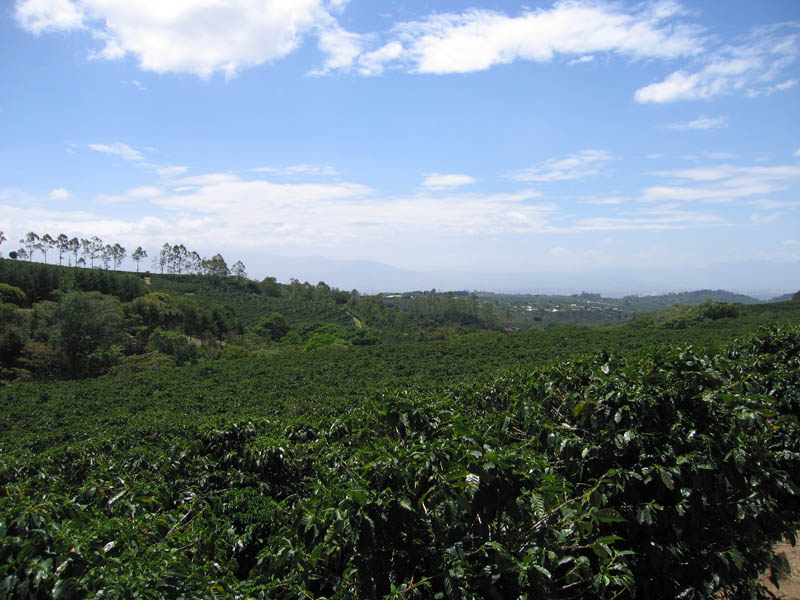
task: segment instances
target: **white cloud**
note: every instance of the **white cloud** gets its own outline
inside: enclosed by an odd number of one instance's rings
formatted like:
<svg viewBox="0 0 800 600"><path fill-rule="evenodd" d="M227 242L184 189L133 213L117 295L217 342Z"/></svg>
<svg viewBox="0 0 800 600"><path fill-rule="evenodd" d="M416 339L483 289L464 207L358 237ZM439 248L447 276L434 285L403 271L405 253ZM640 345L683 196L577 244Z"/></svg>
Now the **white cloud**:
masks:
<svg viewBox="0 0 800 600"><path fill-rule="evenodd" d="M164 191L158 187L152 186L140 186L142 187L135 188L129 191L128 195L134 198L148 199L158 197L163 195Z"/></svg>
<svg viewBox="0 0 800 600"><path fill-rule="evenodd" d="M337 69L348 69L359 55L363 52L365 41L364 37L347 31L336 25L324 31L319 35L318 46L327 56L322 67L311 72L315 75L321 75Z"/></svg>
<svg viewBox="0 0 800 600"><path fill-rule="evenodd" d="M800 157L800 148L799 148L794 152L794 156L796 157Z"/></svg>
<svg viewBox="0 0 800 600"><path fill-rule="evenodd" d="M660 3L654 10L626 11L617 5L596 2L560 1L547 10L528 11L516 17L486 10L472 10L461 13L435 14L422 21L399 24L394 31L407 48L405 59L410 62L414 71L422 73L460 73L487 69L494 65L522 60L550 63L556 55L573 56L587 60L595 53L613 53L636 58L672 58L697 54L702 48L698 28L674 22L680 11L675 3Z"/></svg>
<svg viewBox="0 0 800 600"><path fill-rule="evenodd" d="M170 235L191 239L200 236L234 246L261 246L312 245L316 247L340 244L379 242L393 235L430 235L433 231L440 235L460 236L495 235L512 232L545 232L551 228L549 221L558 208L550 203L532 204L538 193L532 190L523 190L514 194L458 194L434 197L424 194L394 198L380 197L370 188L356 183L340 182L329 184L303 183L281 184L262 179L244 179L228 173L209 173L172 182L161 196L156 194L162 188L138 188L107 199L111 201L131 200L136 195L147 196L150 203L171 213L176 227Z"/></svg>
<svg viewBox="0 0 800 600"><path fill-rule="evenodd" d="M315 30L325 31L337 27L328 9L340 9L345 2L338 0L238 0L227 2L212 0L138 0L134 2L110 2L106 0L16 0L15 18L21 27L34 33L82 28L88 28L103 46L94 54L98 57L113 60L132 54L137 58L142 69L158 72L189 72L204 78L221 71L229 78L243 68L261 64L283 57L297 48L306 34ZM341 63L343 52L329 44L328 49L333 52L332 65Z"/></svg>
<svg viewBox="0 0 800 600"><path fill-rule="evenodd" d="M782 241L781 244L785 246L795 246L800 245L800 240L791 239L787 239Z"/></svg>
<svg viewBox="0 0 800 600"><path fill-rule="evenodd" d="M800 167L789 165L782 165L766 167L750 167L725 165L711 167L658 172L655 174L681 179L686 179L696 181L706 181L736 178L737 182L741 177L753 177L763 180L787 180L800 178Z"/></svg>
<svg viewBox="0 0 800 600"><path fill-rule="evenodd" d="M147 89L140 81L133 79L128 81L124 79L121 83L125 85L133 87L137 91L146 91Z"/></svg>
<svg viewBox="0 0 800 600"><path fill-rule="evenodd" d="M462 174L444 174L432 173L425 176L422 186L432 189L445 189L468 185L475 183L476 179L468 175Z"/></svg>
<svg viewBox="0 0 800 600"><path fill-rule="evenodd" d="M779 212L775 212L766 215L760 214L755 214L751 215L750 219L753 223L760 224L767 224L772 223L778 220L784 213Z"/></svg>
<svg viewBox="0 0 800 600"><path fill-rule="evenodd" d="M674 184L647 187L643 192L642 197L644 201L662 201L666 200L679 201L728 202L736 200L763 196L788 189L792 182L800 180L800 167L788 165L765 167L721 165L716 166L652 173L658 176L668 177L678 181Z"/></svg>
<svg viewBox="0 0 800 600"><path fill-rule="evenodd" d="M327 165L314 165L302 164L283 167L261 167L252 169L252 172L258 172L270 174L278 176L294 176L298 175L315 176L336 176L338 173L334 167Z"/></svg>
<svg viewBox="0 0 800 600"><path fill-rule="evenodd" d="M695 130L707 130L724 127L727 125L727 119L724 117L707 117L702 115L697 118L688 122L674 123L666 126L667 128L680 131Z"/></svg>
<svg viewBox="0 0 800 600"><path fill-rule="evenodd" d="M748 205L755 206L765 211L774 210L780 208L795 208L800 207L800 200L782 200L763 198L761 198L745 202Z"/></svg>
<svg viewBox="0 0 800 600"><path fill-rule="evenodd" d="M166 166L155 169L157 174L162 177L168 177L184 175L190 169L186 166Z"/></svg>
<svg viewBox="0 0 800 600"><path fill-rule="evenodd" d="M64 200L68 199L73 196L69 191L63 188L57 188L52 190L49 194L49 198L52 200Z"/></svg>
<svg viewBox="0 0 800 600"><path fill-rule="evenodd" d="M144 157L141 152L124 143L117 142L110 144L89 144L89 148L98 152L118 156L128 161L136 162L140 162L144 161Z"/></svg>
<svg viewBox="0 0 800 600"><path fill-rule="evenodd" d="M14 16L21 27L37 35L47 32L54 32L82 28L84 16L80 6L70 0L24 0L16 3Z"/></svg>
<svg viewBox="0 0 800 600"><path fill-rule="evenodd" d="M587 204L598 205L618 205L623 203L627 200L625 198L617 196L609 196L607 197L589 197L581 199L580 202Z"/></svg>
<svg viewBox="0 0 800 600"><path fill-rule="evenodd" d="M142 200L151 200L164 195L166 191L156 186L142 186L128 190L123 194L109 195L101 194L97 199L104 204L114 204L136 202Z"/></svg>
<svg viewBox="0 0 800 600"><path fill-rule="evenodd" d="M703 213L680 211L667 209L651 214L643 213L639 215L611 217L597 217L582 219L569 229L573 231L625 231L680 230L699 227L719 226L725 224L725 220L718 215L710 213Z"/></svg>
<svg viewBox="0 0 800 600"><path fill-rule="evenodd" d="M325 60L312 74L354 69L364 75L376 75L392 64L419 73L459 73L486 69L494 65L521 60L548 62L561 55L576 63L590 62L599 53L611 53L634 58L672 58L696 55L703 50L700 28L678 21L683 12L678 3L667 1L632 8L588 0L560 0L547 9L527 10L516 16L488 10L470 10L459 13L433 14L420 21L399 23L387 34L357 34L342 29L334 14L342 10L347 0L237 0L223 3L217 0L110 2L106 0L17 0L14 14L20 27L35 33L87 28L102 46L93 55L111 60L134 54L143 69L158 72L190 72L205 78L219 71L231 78L242 69L278 59L297 49L307 35L316 35Z"/></svg>
<svg viewBox="0 0 800 600"><path fill-rule="evenodd" d="M577 179L597 174L601 172L611 158L610 154L603 150L594 150L588 149L561 159L552 158L532 167L521 170L511 175L512 179L519 181L535 181L542 182Z"/></svg>
<svg viewBox="0 0 800 600"><path fill-rule="evenodd" d="M778 92L785 91L794 87L798 84L798 80L794 79L790 79L778 84L766 87L749 89L747 90L746 95L751 98L756 98L762 96L768 96Z"/></svg>
<svg viewBox="0 0 800 600"><path fill-rule="evenodd" d="M400 42L395 40L384 45L376 50L362 54L358 59L358 71L363 75L378 75L382 73L387 63L393 61L402 59L405 53L405 48Z"/></svg>
<svg viewBox="0 0 800 600"><path fill-rule="evenodd" d="M800 37L797 32L797 24L790 23L781 25L757 28L748 38L738 45L726 45L702 58L698 69L692 72L685 69L674 71L662 81L645 86L636 91L635 100L641 103L664 103L682 100L708 99L719 95L740 92L752 97L768 94L789 89L798 83L793 79L774 84L775 80L795 62L800 52Z"/></svg>

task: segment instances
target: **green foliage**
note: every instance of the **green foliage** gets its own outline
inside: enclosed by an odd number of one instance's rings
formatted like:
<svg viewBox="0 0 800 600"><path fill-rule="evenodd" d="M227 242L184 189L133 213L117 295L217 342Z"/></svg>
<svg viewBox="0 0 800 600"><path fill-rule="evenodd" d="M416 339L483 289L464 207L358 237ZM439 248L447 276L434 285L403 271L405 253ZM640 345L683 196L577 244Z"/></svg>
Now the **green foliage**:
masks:
<svg viewBox="0 0 800 600"><path fill-rule="evenodd" d="M441 326L437 327L433 327L423 331L420 331L417 338L420 341L450 340L459 338L459 332L451 327Z"/></svg>
<svg viewBox="0 0 800 600"><path fill-rule="evenodd" d="M254 332L275 341L279 341L289 330L289 326L284 317L278 313L270 313L262 318L259 322L253 329Z"/></svg>
<svg viewBox="0 0 800 600"><path fill-rule="evenodd" d="M756 597L755 575L767 565L770 544L800 527L800 330L770 330L709 355L688 347L664 347L623 356L606 352L538 368L525 364L485 377L427 391L370 384L376 365L364 365L361 381L341 367L368 359L367 348L343 353L293 353L301 368L280 381L265 370L269 365L217 362L171 370L163 379L144 372L44 387L25 383L3 393L0 477L0 586L7 597L81 597L444 598L681 598ZM437 351L465 345L464 335L456 341L411 345L431 359ZM408 363L409 357L395 356L383 369ZM419 363L430 385L432 362ZM486 345L497 349L502 336L489 336ZM269 363L284 369L286 354ZM473 352L483 339L471 339Z"/></svg>
<svg viewBox="0 0 800 600"><path fill-rule="evenodd" d="M72 268L28 262L5 260L0 260L0 282L16 287L22 290L31 304L51 298L57 290L68 291L72 290L95 291L114 296L123 301L129 301L145 292L145 287L140 278L130 274L118 273L96 269Z"/></svg>
<svg viewBox="0 0 800 600"><path fill-rule="evenodd" d="M24 292L24 291L17 287L4 283L0 283L0 303L12 304L18 306L27 306L27 297Z"/></svg>
<svg viewBox="0 0 800 600"><path fill-rule="evenodd" d="M64 359L67 372L73 377L92 376L103 372L118 360L120 350L112 347L124 343L123 312L119 301L112 297L103 295L98 292L81 292L75 291L65 295L55 310L56 323L59 330L56 342L58 348Z"/></svg>
<svg viewBox="0 0 800 600"><path fill-rule="evenodd" d="M193 363L197 361L199 357L199 351L196 345L191 342L185 335L174 331L167 331L157 328L150 336L147 346L148 350L170 355L174 357L177 365L182 365L185 363Z"/></svg>
<svg viewBox="0 0 800 600"><path fill-rule="evenodd" d="M268 297L277 298L281 297L282 293L281 290L281 286L277 282L276 277L266 277L261 283L261 290L264 295Z"/></svg>
<svg viewBox="0 0 800 600"><path fill-rule="evenodd" d="M347 345L348 341L340 337L333 333L326 331L317 331L310 335L304 347L307 352L324 346L337 345Z"/></svg>
<svg viewBox="0 0 800 600"><path fill-rule="evenodd" d="M173 356L156 352L152 352L144 354L137 354L126 356L121 358L118 364L110 369L110 375L120 375L134 373L155 372L175 366L176 362Z"/></svg>
<svg viewBox="0 0 800 600"><path fill-rule="evenodd" d="M685 328L702 322L707 320L712 321L725 318L735 318L739 316L743 313L743 306L740 304L731 304L724 302L718 302L708 299L707 301L680 311L673 317L669 318L662 323L662 327L673 328Z"/></svg>
<svg viewBox="0 0 800 600"><path fill-rule="evenodd" d="M11 364L20 354L25 343L19 333L16 330L12 329L7 331L0 333L0 362L7 364Z"/></svg>

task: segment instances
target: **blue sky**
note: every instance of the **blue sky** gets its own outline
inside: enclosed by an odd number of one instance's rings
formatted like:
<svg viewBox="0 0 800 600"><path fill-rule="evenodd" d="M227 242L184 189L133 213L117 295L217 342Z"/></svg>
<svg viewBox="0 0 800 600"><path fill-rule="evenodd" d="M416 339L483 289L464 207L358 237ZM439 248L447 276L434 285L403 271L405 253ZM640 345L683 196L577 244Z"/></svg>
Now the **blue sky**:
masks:
<svg viewBox="0 0 800 600"><path fill-rule="evenodd" d="M277 256L376 261L414 271L533 273L607 269L686 268L754 259L788 263L800 260L800 9L796 0L760 2L644 3L588 1L519 3L497 0L474 3L343 0L16 0L0 8L0 228L9 240L0 248L6 255L27 231L83 237L94 235L132 249L141 244L152 257L163 242L181 243L207 257L220 251L229 263L242 258L252 278L270 275Z"/></svg>

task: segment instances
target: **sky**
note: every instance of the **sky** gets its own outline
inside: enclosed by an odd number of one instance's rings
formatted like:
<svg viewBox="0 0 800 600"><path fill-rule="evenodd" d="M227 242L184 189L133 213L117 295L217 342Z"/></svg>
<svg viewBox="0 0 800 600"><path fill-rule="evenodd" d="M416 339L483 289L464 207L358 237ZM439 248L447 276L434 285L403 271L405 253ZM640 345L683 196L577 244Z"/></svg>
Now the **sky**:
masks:
<svg viewBox="0 0 800 600"><path fill-rule="evenodd" d="M375 262L412 272L462 273L469 288L469 273L612 273L689 269L754 260L787 265L800 261L800 4L795 0L703 2L508 1L222 0L10 0L0 6L0 226L8 240L0 248L5 256L26 232L99 238L132 249L141 245L153 257L163 243L182 244L206 257L220 252L230 264L241 259L253 279L277 273L280 259ZM328 281L332 286L370 288L369 275L355 271L347 281ZM781 281L778 268L773 288L797 289L800 283Z"/></svg>

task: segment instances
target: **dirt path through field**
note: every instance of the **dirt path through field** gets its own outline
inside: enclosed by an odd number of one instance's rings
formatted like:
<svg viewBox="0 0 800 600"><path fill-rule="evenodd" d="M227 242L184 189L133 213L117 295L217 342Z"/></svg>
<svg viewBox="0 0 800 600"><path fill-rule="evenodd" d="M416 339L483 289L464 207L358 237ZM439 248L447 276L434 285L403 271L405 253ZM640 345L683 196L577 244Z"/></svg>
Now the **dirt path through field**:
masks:
<svg viewBox="0 0 800 600"><path fill-rule="evenodd" d="M363 325L359 318L352 314L349 310L345 309L345 311L352 319L356 328L359 329L363 329Z"/></svg>

